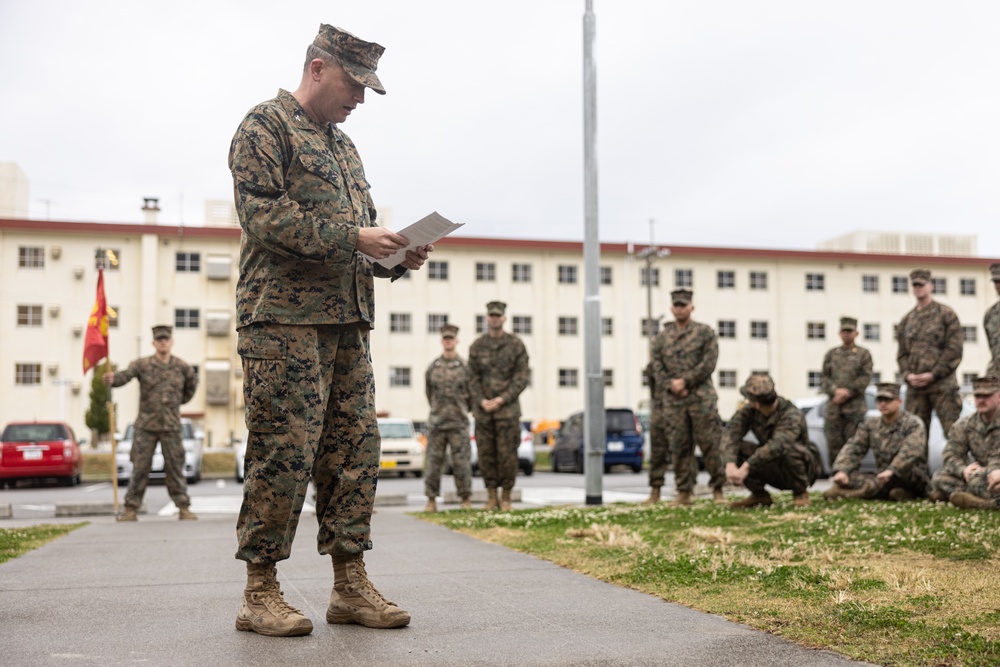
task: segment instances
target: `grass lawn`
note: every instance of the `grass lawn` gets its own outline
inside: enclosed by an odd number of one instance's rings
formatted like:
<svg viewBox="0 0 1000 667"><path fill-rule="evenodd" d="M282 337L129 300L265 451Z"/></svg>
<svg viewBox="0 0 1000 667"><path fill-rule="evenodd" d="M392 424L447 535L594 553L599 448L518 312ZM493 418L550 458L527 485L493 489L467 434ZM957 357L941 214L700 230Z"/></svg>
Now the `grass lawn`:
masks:
<svg viewBox="0 0 1000 667"><path fill-rule="evenodd" d="M1000 658L1000 513L962 510L944 504L868 502L849 500L828 503L815 493L812 508L793 508L789 493L775 495L775 506L761 510L733 510L704 501L679 509L622 504L585 508L554 508L497 513L454 511L420 516L479 538L538 556L581 573L746 624L808 646L826 648L851 657L886 665L955 666L996 666Z"/></svg>
<svg viewBox="0 0 1000 667"><path fill-rule="evenodd" d="M0 563L13 559L29 551L39 547L86 524L85 523L54 525L46 524L24 528L12 529L6 529L0 528Z"/></svg>

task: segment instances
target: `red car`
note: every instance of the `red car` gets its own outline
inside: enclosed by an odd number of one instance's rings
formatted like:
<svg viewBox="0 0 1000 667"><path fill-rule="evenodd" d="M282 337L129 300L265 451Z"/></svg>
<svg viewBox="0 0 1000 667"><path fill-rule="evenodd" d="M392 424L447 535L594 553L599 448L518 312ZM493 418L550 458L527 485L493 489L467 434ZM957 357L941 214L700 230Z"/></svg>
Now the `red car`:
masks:
<svg viewBox="0 0 1000 667"><path fill-rule="evenodd" d="M62 486L72 486L80 483L82 470L82 456L79 444L71 427L63 422L14 422L7 425L0 436L0 489L6 485L14 487L18 479L37 478L57 478Z"/></svg>

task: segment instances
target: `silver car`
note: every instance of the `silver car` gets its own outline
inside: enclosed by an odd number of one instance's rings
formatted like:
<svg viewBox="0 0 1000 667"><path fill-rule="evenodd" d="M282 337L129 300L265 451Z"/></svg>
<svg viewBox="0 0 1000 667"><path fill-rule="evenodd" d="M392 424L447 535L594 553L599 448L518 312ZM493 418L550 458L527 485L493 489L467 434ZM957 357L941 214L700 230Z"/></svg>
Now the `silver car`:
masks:
<svg viewBox="0 0 1000 667"><path fill-rule="evenodd" d="M188 483L193 484L197 483L201 480L203 467L203 435L195 429L192 422L188 419L181 419L182 442L185 452L184 473ZM117 444L116 455L116 465L118 481L122 483L127 483L132 474L133 466L131 459L131 452L134 435L134 425L129 423L123 436ZM165 479L164 462L161 448L158 443L152 459L150 479Z"/></svg>
<svg viewBox="0 0 1000 667"><path fill-rule="evenodd" d="M832 474L824 429L825 415L828 397L823 395L797 399L791 401L804 412L810 440L816 444L821 456L825 476ZM942 452L947 441L936 413L933 413L931 423L928 447L928 466L932 475L942 464ZM875 402L876 385L870 385L865 392L866 418L880 415ZM869 450L861 464L861 471L876 473L873 453ZM975 412L974 403L964 399L962 403L961 418ZM900 391L905 404L906 387L904 385Z"/></svg>

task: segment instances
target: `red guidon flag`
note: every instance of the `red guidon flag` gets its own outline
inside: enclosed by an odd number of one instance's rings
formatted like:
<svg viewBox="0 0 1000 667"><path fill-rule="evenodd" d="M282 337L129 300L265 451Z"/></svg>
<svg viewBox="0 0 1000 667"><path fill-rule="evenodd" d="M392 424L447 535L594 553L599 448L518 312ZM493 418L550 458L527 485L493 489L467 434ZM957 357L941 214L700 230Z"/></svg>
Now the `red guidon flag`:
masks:
<svg viewBox="0 0 1000 667"><path fill-rule="evenodd" d="M103 270L99 270L95 303L89 318L84 342L83 359L83 370L85 374L101 360L107 357L109 348L108 343L109 320L103 280Z"/></svg>

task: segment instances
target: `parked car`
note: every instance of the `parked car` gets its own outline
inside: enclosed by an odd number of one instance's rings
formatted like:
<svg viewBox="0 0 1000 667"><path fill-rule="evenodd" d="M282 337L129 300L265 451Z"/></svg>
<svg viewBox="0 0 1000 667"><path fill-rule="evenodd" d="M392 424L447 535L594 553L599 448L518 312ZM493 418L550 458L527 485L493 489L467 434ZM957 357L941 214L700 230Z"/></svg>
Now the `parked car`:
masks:
<svg viewBox="0 0 1000 667"><path fill-rule="evenodd" d="M72 486L80 483L82 471L82 455L80 449L81 442L77 440L71 427L63 422L12 422L7 425L0 436L0 488L7 486L14 487L18 479L39 478L56 478L62 486Z"/></svg>
<svg viewBox="0 0 1000 667"><path fill-rule="evenodd" d="M605 408L606 431L603 472L609 472L614 465L625 465L630 467L634 473L642 472L644 440L642 427L636 414L629 408ZM571 471L578 473L584 473L584 412L577 412L562 422L562 426L557 433L550 455L553 472Z"/></svg>
<svg viewBox="0 0 1000 667"><path fill-rule="evenodd" d="M380 473L397 472L402 477L408 472L419 478L423 475L425 456L425 447L417 437L412 421L404 419L378 418L378 426L381 439Z"/></svg>
<svg viewBox="0 0 1000 667"><path fill-rule="evenodd" d="M181 431L182 443L185 451L184 474L189 484L196 484L201 480L203 467L203 435L195 429L190 419L181 419ZM129 423L123 436L117 444L116 462L117 474L119 483L127 483L132 474L133 466L131 459L131 451L134 438L134 423ZM151 464L150 479L165 479L164 461L160 444L156 445Z"/></svg>
<svg viewBox="0 0 1000 667"><path fill-rule="evenodd" d="M235 477L238 482L243 482L245 477L245 456L249 431L243 435L243 436L235 449Z"/></svg>
<svg viewBox="0 0 1000 667"><path fill-rule="evenodd" d="M816 444L821 456L825 477L832 474L824 429L825 415L828 397L824 395L792 400L804 413L810 440ZM932 413L928 450L928 466L931 474L942 466L942 453L947 440L936 413ZM876 385L870 385L865 392L866 418L880 415L875 402ZM874 454L869 450L861 464L861 471L875 473ZM962 403L961 418L975 412L974 403L964 399ZM906 385L901 388L901 395L905 402Z"/></svg>

